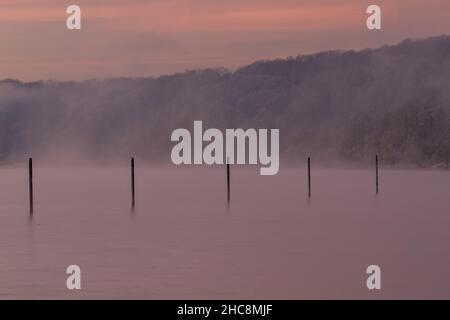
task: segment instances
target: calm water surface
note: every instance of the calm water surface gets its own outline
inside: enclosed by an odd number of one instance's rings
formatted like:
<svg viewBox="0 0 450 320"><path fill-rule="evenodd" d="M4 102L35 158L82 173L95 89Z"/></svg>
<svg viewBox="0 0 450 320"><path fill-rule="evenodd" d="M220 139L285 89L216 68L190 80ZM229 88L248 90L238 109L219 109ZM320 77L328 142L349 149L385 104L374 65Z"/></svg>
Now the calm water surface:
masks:
<svg viewBox="0 0 450 320"><path fill-rule="evenodd" d="M68 168L42 168L35 164L35 214L31 220L28 215L28 184L26 168L0 167L0 299L27 298L225 299L390 298L450 298L450 173L443 171L382 171L380 177L380 195L374 195L374 172L366 170L314 170L313 175L313 198L308 201L305 169L283 169L277 176L261 177L257 168L232 168L232 201L229 207L226 203L226 175L223 167L171 168L136 167L137 206L135 212L130 211L130 185L129 168L74 167ZM371 292L366 289L366 267L373 263L382 268L382 291ZM82 291L67 291L65 268L72 264L80 265L82 272Z"/></svg>

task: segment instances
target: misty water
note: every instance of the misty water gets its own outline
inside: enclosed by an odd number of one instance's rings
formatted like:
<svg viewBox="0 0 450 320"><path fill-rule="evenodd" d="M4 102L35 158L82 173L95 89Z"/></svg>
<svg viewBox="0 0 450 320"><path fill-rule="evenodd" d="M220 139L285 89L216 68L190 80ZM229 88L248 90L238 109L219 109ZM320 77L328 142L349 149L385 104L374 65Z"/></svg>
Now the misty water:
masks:
<svg viewBox="0 0 450 320"><path fill-rule="evenodd" d="M384 170L380 171L380 194L375 196L375 179L373 170L314 169L312 199L307 200L307 182L305 168L282 168L277 176L259 176L259 168L231 168L231 205L226 204L226 167L136 167L136 211L131 211L129 167L40 167L39 162L35 167L35 213L31 220L28 214L28 180L26 167L0 167L0 298L96 298L181 299L292 299L315 298L450 298L450 196L450 171ZM366 288L366 268L374 263L382 269L382 290L374 292ZM81 266L82 291L66 290L66 267L73 264Z"/></svg>

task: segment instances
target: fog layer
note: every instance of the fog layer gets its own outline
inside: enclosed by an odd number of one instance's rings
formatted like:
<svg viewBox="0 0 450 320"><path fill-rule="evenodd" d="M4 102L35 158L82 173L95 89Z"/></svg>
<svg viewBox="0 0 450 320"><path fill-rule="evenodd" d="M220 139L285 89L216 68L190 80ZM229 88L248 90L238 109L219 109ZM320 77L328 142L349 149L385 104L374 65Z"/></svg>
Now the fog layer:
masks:
<svg viewBox="0 0 450 320"><path fill-rule="evenodd" d="M178 127L192 129L194 120L202 120L205 128L280 128L280 157L288 161L303 161L307 154L322 162L368 163L377 152L385 163L426 166L446 164L450 151L450 36L442 36L423 40L406 40L398 45L360 51L334 51L271 61L260 61L231 72L223 69L192 71L156 78L131 78L96 80L81 82L45 82L25 83L14 80L0 81L0 163L13 162L28 156L51 158L67 157L103 160L126 159L132 155L149 162L170 162L171 132Z"/></svg>

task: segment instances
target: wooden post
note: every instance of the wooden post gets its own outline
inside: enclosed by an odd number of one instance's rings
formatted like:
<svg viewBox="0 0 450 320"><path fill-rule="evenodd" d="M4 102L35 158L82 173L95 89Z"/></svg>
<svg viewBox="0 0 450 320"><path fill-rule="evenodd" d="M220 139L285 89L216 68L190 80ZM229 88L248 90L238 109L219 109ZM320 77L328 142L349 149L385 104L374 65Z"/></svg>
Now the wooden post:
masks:
<svg viewBox="0 0 450 320"><path fill-rule="evenodd" d="M228 161L227 162L227 191L227 201L229 204L230 200L230 165Z"/></svg>
<svg viewBox="0 0 450 320"><path fill-rule="evenodd" d="M312 191L311 188L311 160L309 156L307 162L308 179L308 197L311 198Z"/></svg>
<svg viewBox="0 0 450 320"><path fill-rule="evenodd" d="M378 196L379 192L379 165L378 156L377 154L375 158L376 174L376 193Z"/></svg>
<svg viewBox="0 0 450 320"><path fill-rule="evenodd" d="M29 205L30 215L33 215L34 208L33 189L33 169L32 158L29 158Z"/></svg>
<svg viewBox="0 0 450 320"><path fill-rule="evenodd" d="M132 203L132 207L134 210L135 206L135 163L134 158L131 158L131 187Z"/></svg>

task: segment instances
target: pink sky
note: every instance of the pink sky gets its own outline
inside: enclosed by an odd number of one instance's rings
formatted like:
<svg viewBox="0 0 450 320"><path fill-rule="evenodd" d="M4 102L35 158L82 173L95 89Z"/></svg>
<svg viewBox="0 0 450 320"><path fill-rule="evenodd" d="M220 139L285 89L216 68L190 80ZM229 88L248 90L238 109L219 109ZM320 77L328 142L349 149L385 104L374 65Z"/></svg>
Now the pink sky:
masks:
<svg viewBox="0 0 450 320"><path fill-rule="evenodd" d="M376 1L354 0L102 0L0 0L0 78L16 78L22 80L53 79L72 80L126 76L153 76L191 69L222 66L233 69L257 60L291 56L333 49L357 49L395 43L407 37L418 38L450 33L450 0L380 0ZM369 4L379 4L382 9L382 31L368 31L365 25L366 9ZM66 6L76 4L82 8L82 31L70 31L65 28Z"/></svg>

